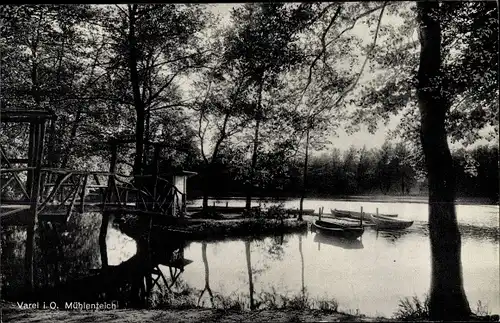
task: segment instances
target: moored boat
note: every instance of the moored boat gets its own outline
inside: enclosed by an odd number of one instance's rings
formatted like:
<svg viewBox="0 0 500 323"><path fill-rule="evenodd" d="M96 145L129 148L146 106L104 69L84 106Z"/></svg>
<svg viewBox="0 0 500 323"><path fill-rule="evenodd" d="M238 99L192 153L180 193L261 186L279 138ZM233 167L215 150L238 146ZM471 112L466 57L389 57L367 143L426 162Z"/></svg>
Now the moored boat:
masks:
<svg viewBox="0 0 500 323"><path fill-rule="evenodd" d="M314 227L318 232L323 234L337 236L349 239L357 239L363 234L364 230L362 226L348 222L331 220L327 221L319 220L315 220L313 224Z"/></svg>
<svg viewBox="0 0 500 323"><path fill-rule="evenodd" d="M361 219L361 212L350 211L333 209L332 208L331 212L334 216L341 217L347 217L355 219ZM371 214L376 215L372 213L363 212L363 218L366 220L370 220L370 216ZM398 214L379 214L379 215L387 217L394 218L398 217Z"/></svg>
<svg viewBox="0 0 500 323"><path fill-rule="evenodd" d="M377 229L390 230L395 230L404 229L410 227L413 223L415 221L407 220L397 219L379 215L369 214L371 215L369 215L372 221L376 226Z"/></svg>

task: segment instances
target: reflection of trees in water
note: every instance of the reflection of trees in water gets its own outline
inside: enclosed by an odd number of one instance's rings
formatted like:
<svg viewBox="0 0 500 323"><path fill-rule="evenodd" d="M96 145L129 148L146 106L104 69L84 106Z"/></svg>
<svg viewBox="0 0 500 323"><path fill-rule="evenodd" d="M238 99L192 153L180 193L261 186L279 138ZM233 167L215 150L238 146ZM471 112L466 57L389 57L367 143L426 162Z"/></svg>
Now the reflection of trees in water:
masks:
<svg viewBox="0 0 500 323"><path fill-rule="evenodd" d="M99 264L96 240L96 229L100 225L99 214L83 214L72 217L67 224L40 222L35 233L34 268L36 279L35 283L37 288L53 286L60 281L64 282L87 273L93 268L98 268ZM24 286L24 261L26 228L16 227L7 227L2 229L2 276L4 296L16 298L21 296L22 291L20 287Z"/></svg>
<svg viewBox="0 0 500 323"><path fill-rule="evenodd" d="M382 238L386 240L394 243L395 242L399 239L410 233L411 232L407 230L393 231L385 231L377 230L376 233L376 238Z"/></svg>
<svg viewBox="0 0 500 323"><path fill-rule="evenodd" d="M255 308L254 297L254 289L252 273L251 257L250 248L250 241L246 240L245 243L245 249L247 268L249 287L250 308L251 310Z"/></svg>
<svg viewBox="0 0 500 323"><path fill-rule="evenodd" d="M57 224L39 223L36 234L35 266L37 281L37 289L33 296L36 300L56 301L63 305L67 300L93 302L118 300L121 307L142 307L146 306L154 286L170 291L183 270L186 261L183 252L185 244L181 241L155 241L151 244L144 239L137 241L137 252L134 256L118 265L101 268L100 249L107 248L106 242L98 239L101 224L100 215L90 213L72 217L68 224ZM9 227L2 230L2 278L4 298L13 300L26 298L19 287L24 285L24 258L25 230L17 227ZM170 276L162 274L158 265L167 265Z"/></svg>
<svg viewBox="0 0 500 323"><path fill-rule="evenodd" d="M304 273L304 259L302 247L302 237L303 236L299 235L299 250L301 262L301 289L303 296L305 292Z"/></svg>
<svg viewBox="0 0 500 323"><path fill-rule="evenodd" d="M491 227L479 226L464 224L459 224L459 229L462 237L466 238L470 238L481 241L488 241L493 243L497 243L500 239L500 227ZM405 236L410 234L414 234L429 237L429 226L427 222L420 221L416 221L411 227L404 230L389 231L377 231L377 238L381 237L393 242Z"/></svg>
<svg viewBox="0 0 500 323"><path fill-rule="evenodd" d="M486 241L494 243L498 243L500 239L500 227L491 228L493 227L481 227L469 225L459 225L459 229L463 238L473 238L482 241Z"/></svg>
<svg viewBox="0 0 500 323"><path fill-rule="evenodd" d="M210 301L213 308L214 304L214 298L209 282L209 267L207 257L207 243L203 241L202 246L202 257L204 265L205 273L205 283L204 288L200 294L198 298L198 300L197 304L199 305L202 297L205 292L209 292L208 293L210 297Z"/></svg>

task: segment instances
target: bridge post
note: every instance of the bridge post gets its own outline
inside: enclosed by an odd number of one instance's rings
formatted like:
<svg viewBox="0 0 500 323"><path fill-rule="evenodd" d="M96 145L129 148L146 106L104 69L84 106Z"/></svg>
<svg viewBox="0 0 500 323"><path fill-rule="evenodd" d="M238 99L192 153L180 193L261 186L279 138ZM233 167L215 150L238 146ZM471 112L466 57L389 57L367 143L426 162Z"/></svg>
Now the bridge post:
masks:
<svg viewBox="0 0 500 323"><path fill-rule="evenodd" d="M158 178L159 168L160 149L160 145L155 144L154 147L153 167L153 183L154 181L153 195L154 199L156 199L158 194L157 189Z"/></svg>
<svg viewBox="0 0 500 323"><path fill-rule="evenodd" d="M111 186L115 184L114 180L113 175L108 175L108 182L106 190L104 192L102 212L103 213L99 236L99 242L101 258L101 264L102 268L107 268L108 266L107 247L106 242L107 232L109 221L109 212L105 210L106 206L106 202L110 202L112 194ZM116 170L117 156L117 145L114 141L111 145L111 152L110 165L109 172L114 174Z"/></svg>
<svg viewBox="0 0 500 323"><path fill-rule="evenodd" d="M36 118L30 121L30 141L28 155L28 165L35 168L28 172L28 180L30 196L29 222L27 226L27 232L25 260L26 280L26 287L33 291L34 289L34 268L33 266L35 242L34 235L37 224L38 210L38 201L40 193L40 187L44 185L41 182L41 172L43 149L45 130L45 120Z"/></svg>

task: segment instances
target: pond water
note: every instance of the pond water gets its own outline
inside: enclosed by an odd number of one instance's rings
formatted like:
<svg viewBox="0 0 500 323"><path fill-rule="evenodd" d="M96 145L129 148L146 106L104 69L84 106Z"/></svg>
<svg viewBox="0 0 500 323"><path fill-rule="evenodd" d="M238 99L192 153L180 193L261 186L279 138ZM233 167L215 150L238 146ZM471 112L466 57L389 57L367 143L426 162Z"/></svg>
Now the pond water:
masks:
<svg viewBox="0 0 500 323"><path fill-rule="evenodd" d="M427 225L427 205L411 203L378 203L310 200L305 202L305 208L325 207L325 213L331 208L358 210L361 204L366 212L374 212L378 206L380 212L397 213L402 218L415 220L414 225L408 229L397 233L379 232L368 228L359 242L350 243L311 232L253 239L231 239L213 242L186 242L176 250L176 255L186 259L183 271L177 270L171 261L158 261L158 266L165 279L159 279L153 295L164 295L169 288L176 295L192 294L194 300L207 307L213 305L209 294L240 300L249 307L257 308L279 294L291 298L301 295L311 300L328 299L337 299L341 311L389 317L397 310L399 299L415 296L422 298L429 289L430 279L430 250ZM472 308L480 301L493 313L500 313L500 292L498 206L474 205L457 205L457 214L462 235L462 259L465 290ZM98 239L100 216L96 214L87 214L80 217L73 217L71 225L60 237L61 252L52 251L60 257L38 256L36 266L39 280L53 284L55 267L59 270L59 281L69 281L87 275L90 270L101 267ZM15 298L16 286L22 283L24 245L24 233L19 230L10 229L2 232L2 276L5 298ZM138 250L137 242L110 226L106 244L109 265L124 265L134 258ZM297 207L296 201L286 201L285 207ZM231 200L228 205L237 205L244 202Z"/></svg>

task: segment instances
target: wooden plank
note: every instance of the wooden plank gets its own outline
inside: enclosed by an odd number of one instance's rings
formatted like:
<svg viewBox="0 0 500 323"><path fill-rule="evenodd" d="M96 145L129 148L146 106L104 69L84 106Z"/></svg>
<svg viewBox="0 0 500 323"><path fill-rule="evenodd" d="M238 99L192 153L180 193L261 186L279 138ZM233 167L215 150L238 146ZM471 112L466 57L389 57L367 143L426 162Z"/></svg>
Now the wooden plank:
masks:
<svg viewBox="0 0 500 323"><path fill-rule="evenodd" d="M40 119L44 120L45 119L55 119L56 117L54 113L46 110L24 110L12 109L6 110L2 109L0 116L0 122L32 122L36 121Z"/></svg>
<svg viewBox="0 0 500 323"><path fill-rule="evenodd" d="M2 204L0 205L0 209L10 209L14 208L19 209L29 209L30 207L30 205L28 204L5 204L5 201L2 201Z"/></svg>
<svg viewBox="0 0 500 323"><path fill-rule="evenodd" d="M1 200L1 204L0 206L7 205L11 206L12 205L30 205L30 201L26 200L15 200L3 199Z"/></svg>
<svg viewBox="0 0 500 323"><path fill-rule="evenodd" d="M72 173L76 175L96 175L111 176L116 174L104 171L96 171L78 170L59 168L50 168L44 167L46 168L42 168L42 171L47 172L59 173L61 174Z"/></svg>
<svg viewBox="0 0 500 323"><path fill-rule="evenodd" d="M104 185L97 185L89 184L85 187L90 188L105 188L108 186ZM46 183L48 184L44 184L44 186L54 186L57 184L55 183ZM75 186L72 184L64 184L60 186L63 187Z"/></svg>
<svg viewBox="0 0 500 323"><path fill-rule="evenodd" d="M21 172L34 170L36 168L34 167L23 167L21 168L4 168L0 169L0 173L16 173Z"/></svg>
<svg viewBox="0 0 500 323"><path fill-rule="evenodd" d="M0 213L0 217L8 216L12 214L14 214L25 211L29 209L29 205L28 207L16 208L11 209L7 211L3 211Z"/></svg>

